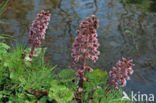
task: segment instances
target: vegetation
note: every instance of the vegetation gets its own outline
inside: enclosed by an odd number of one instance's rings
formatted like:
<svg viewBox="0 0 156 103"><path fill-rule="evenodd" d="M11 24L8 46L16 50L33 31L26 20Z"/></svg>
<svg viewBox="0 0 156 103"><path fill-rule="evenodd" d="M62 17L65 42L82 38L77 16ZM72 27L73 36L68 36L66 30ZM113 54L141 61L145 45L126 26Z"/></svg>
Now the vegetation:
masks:
<svg viewBox="0 0 156 103"><path fill-rule="evenodd" d="M37 51L38 51L37 56L33 58L31 62L25 60L24 55L22 54L28 55L30 55L26 52L31 50L25 50L22 46L18 44L17 47L10 51L10 47L6 44L4 43L0 43L0 77L0 94L1 102L16 103L44 103L48 102L55 103L55 102L62 103L71 103L69 102L77 103L76 101L84 103L91 101L94 103L112 103L112 101L117 101L123 103L123 100L121 100L122 94L122 90L118 91L112 87L111 88L112 92L106 92L107 84L108 73L99 69L95 69L94 71L86 73L85 77L90 78L90 82L84 82L84 85L83 90L81 96L80 96L78 90L77 92L78 86L78 82L75 82L71 81L75 78L76 78L74 70L70 69L65 69L60 72L56 74L53 70L57 68L57 66L51 66L47 64L46 64L41 60L44 58L45 49L38 48ZM38 58L42 58L42 59L38 59Z"/></svg>
<svg viewBox="0 0 156 103"><path fill-rule="evenodd" d="M155 7L156 1L154 0L120 0L125 4L134 4L140 9L143 11L145 11L156 12L156 5Z"/></svg>
<svg viewBox="0 0 156 103"><path fill-rule="evenodd" d="M96 50L99 45L97 42L97 36L96 31L98 20L93 15L91 19L87 18L80 26L83 31L79 31L80 36L77 37L74 45L73 46L75 53L73 56L78 63L79 60L80 66L77 70L67 68L57 73L53 69L57 69L57 65L54 66L44 63L44 56L46 49L41 47L41 40L44 40L45 35L45 31L48 25L48 21L50 20L50 16L49 12L42 11L33 22L32 28L30 30L28 43L31 45L25 49L21 44L17 44L16 48L12 48L1 40L0 45L0 102L5 103L89 103L87 102L96 103L131 103L131 101L122 100L122 88L119 86L125 86L126 79L128 79L128 73L132 74L132 63L131 65L132 60L130 60L123 58L121 62L120 60L115 67L110 71L110 75L105 71L98 69L94 69L88 66L86 61L81 61L89 58L96 62L98 58L97 55L99 55L98 51ZM88 52L85 51L89 51L92 53L87 57ZM89 36L93 36L89 39L85 39ZM85 56L82 60L81 57L80 56L84 55ZM82 51L79 55L76 54ZM122 72L123 69L126 73ZM4 39L2 35L2 39ZM75 58L79 58L78 60ZM82 44L83 46L79 45ZM118 73L115 72L118 71Z"/></svg>
<svg viewBox="0 0 156 103"><path fill-rule="evenodd" d="M10 0L7 0L3 2L0 2L0 7L1 7L0 12L0 16L3 14L1 13L5 13L3 12L7 9L5 8L9 1Z"/></svg>

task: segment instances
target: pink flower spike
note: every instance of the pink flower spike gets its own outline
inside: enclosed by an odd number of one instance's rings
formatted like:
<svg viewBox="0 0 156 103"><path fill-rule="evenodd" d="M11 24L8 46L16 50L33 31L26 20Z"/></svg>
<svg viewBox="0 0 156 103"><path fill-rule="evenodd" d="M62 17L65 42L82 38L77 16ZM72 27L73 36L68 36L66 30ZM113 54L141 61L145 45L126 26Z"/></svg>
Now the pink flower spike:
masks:
<svg viewBox="0 0 156 103"><path fill-rule="evenodd" d="M28 43L32 45L31 52L29 53L29 57L32 58L33 54L34 51L36 47L40 47L41 45L41 40L44 40L45 38L45 32L47 28L48 24L48 23L50 20L50 16L51 16L49 12L50 11L46 11L42 10L41 13L37 14L37 16L35 20L33 21L32 26L30 29L29 34L29 38Z"/></svg>
<svg viewBox="0 0 156 103"><path fill-rule="evenodd" d="M100 46L99 45L97 37L97 33L96 30L98 26L98 21L95 16L90 17L92 18L87 17L86 20L82 21L79 26L81 30L77 30L76 32L78 35L75 39L74 44L73 42L72 56L76 62L76 63L80 63L80 66L76 67L79 69L76 72L77 77L78 75L79 81L79 88L83 88L83 83L84 79L83 79L86 72L87 71L93 71L93 68L90 67L86 65L88 59L92 60L95 63L98 59L98 55L101 53L96 49ZM81 71L83 72L80 72Z"/></svg>
<svg viewBox="0 0 156 103"><path fill-rule="evenodd" d="M116 67L113 67L112 70L110 70L109 74L112 79L112 83L117 89L119 84L120 85L123 87L126 86L127 81L125 80L130 80L130 76L129 78L128 74L132 75L134 71L133 71L132 67L135 65L131 62L134 61L126 58L122 58L122 61L119 60L116 65Z"/></svg>

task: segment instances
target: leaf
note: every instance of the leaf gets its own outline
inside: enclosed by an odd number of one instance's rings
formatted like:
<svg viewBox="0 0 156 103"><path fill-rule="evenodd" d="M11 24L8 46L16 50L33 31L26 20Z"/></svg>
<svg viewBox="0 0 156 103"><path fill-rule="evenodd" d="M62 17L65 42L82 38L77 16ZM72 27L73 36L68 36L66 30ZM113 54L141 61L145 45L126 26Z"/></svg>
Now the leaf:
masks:
<svg viewBox="0 0 156 103"><path fill-rule="evenodd" d="M4 22L0 20L0 24L4 24Z"/></svg>
<svg viewBox="0 0 156 103"><path fill-rule="evenodd" d="M14 103L11 101L7 102L10 103Z"/></svg>
<svg viewBox="0 0 156 103"><path fill-rule="evenodd" d="M4 43L0 43L0 59L2 59L2 58L7 52L7 50L11 47L9 46L8 45ZM2 56L2 57L1 58L1 56Z"/></svg>
<svg viewBox="0 0 156 103"><path fill-rule="evenodd" d="M31 101L35 100L36 98L34 95L28 94L27 95Z"/></svg>
<svg viewBox="0 0 156 103"><path fill-rule="evenodd" d="M10 73L10 78L13 79L17 80L15 79L17 79L17 75L13 72Z"/></svg>
<svg viewBox="0 0 156 103"><path fill-rule="evenodd" d="M132 32L128 30L126 30L125 33L131 35L135 36L136 35Z"/></svg>
<svg viewBox="0 0 156 103"><path fill-rule="evenodd" d="M67 81L71 81L75 78L75 74L74 70L70 69L65 69L61 71L58 75L58 76L62 81L67 82Z"/></svg>
<svg viewBox="0 0 156 103"><path fill-rule="evenodd" d="M37 103L48 103L46 102L48 99L48 97L46 96L42 97Z"/></svg>
<svg viewBox="0 0 156 103"><path fill-rule="evenodd" d="M0 10L0 17L5 10L6 5L8 4L9 0L8 0L6 1L5 2L3 6L2 5L3 3L0 4L2 6Z"/></svg>
<svg viewBox="0 0 156 103"><path fill-rule="evenodd" d="M6 49L6 50L10 48L10 46L8 46L8 45L4 43L0 43L0 51L2 49Z"/></svg>
<svg viewBox="0 0 156 103"><path fill-rule="evenodd" d="M0 34L0 39L5 39L7 37L5 37L1 35ZM1 20L0 22L1 24Z"/></svg>
<svg viewBox="0 0 156 103"><path fill-rule="evenodd" d="M7 95L11 94L11 91L5 90L3 90L2 93L3 95Z"/></svg>
<svg viewBox="0 0 156 103"><path fill-rule="evenodd" d="M0 39L10 39L14 40L12 36L5 34L0 34ZM0 22L1 24L1 20Z"/></svg>
<svg viewBox="0 0 156 103"><path fill-rule="evenodd" d="M57 86L59 82L57 80L53 80L50 82L51 86Z"/></svg>
<svg viewBox="0 0 156 103"><path fill-rule="evenodd" d="M37 65L38 65L39 68L41 66L44 65L44 56L47 48L35 48L35 49L32 60L32 64Z"/></svg>
<svg viewBox="0 0 156 103"><path fill-rule="evenodd" d="M1 50L0 48L0 53L4 54L8 51L7 50L2 48Z"/></svg>
<svg viewBox="0 0 156 103"><path fill-rule="evenodd" d="M30 103L27 99L25 102L26 103Z"/></svg>
<svg viewBox="0 0 156 103"><path fill-rule="evenodd" d="M125 30L125 33L131 33L131 31L127 30Z"/></svg>
<svg viewBox="0 0 156 103"><path fill-rule="evenodd" d="M73 98L74 97L74 93L69 89L65 86L63 85L54 85L52 86L51 87L49 92L49 96L50 98L55 100L59 103L66 103L70 102Z"/></svg>
<svg viewBox="0 0 156 103"><path fill-rule="evenodd" d="M4 97L3 96L3 93L2 95L0 91L0 98Z"/></svg>
<svg viewBox="0 0 156 103"><path fill-rule="evenodd" d="M97 88L94 94L94 96L99 98L103 98L106 92L101 88Z"/></svg>
<svg viewBox="0 0 156 103"><path fill-rule="evenodd" d="M90 82L84 82L84 85L87 89L88 85L90 87L95 87L99 85L106 84L107 79L108 75L107 72L104 72L98 69L95 70L91 72L88 72L86 75L87 78L89 78Z"/></svg>
<svg viewBox="0 0 156 103"><path fill-rule="evenodd" d="M51 71L52 71L58 66L56 65L50 68L48 69Z"/></svg>

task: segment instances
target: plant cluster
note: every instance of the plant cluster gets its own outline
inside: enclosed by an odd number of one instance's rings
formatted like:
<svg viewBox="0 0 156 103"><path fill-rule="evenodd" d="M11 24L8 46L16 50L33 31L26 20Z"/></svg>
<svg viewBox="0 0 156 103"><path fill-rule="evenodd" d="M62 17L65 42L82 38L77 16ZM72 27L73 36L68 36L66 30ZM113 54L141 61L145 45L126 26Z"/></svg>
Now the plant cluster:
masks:
<svg viewBox="0 0 156 103"><path fill-rule="evenodd" d="M53 70L57 68L57 66L51 66L48 64L44 63L44 56L46 49L41 47L41 40L44 40L45 36L45 32L47 28L50 17L50 13L47 11L41 11L33 23L29 33L29 38L28 42L31 46L26 49L23 48L22 45L18 44L17 47L12 50L8 45L2 42L0 44L0 102L7 103L68 103L109 103L116 102L118 103L123 102L127 103L127 101L121 101L122 93L122 88L119 86L126 86L126 80L129 80L131 78L127 75L133 73L132 66L134 66L131 59L122 58L122 61L118 61L115 67L108 73L99 69L94 69L87 64L87 60L91 60L95 63L98 59L98 55L101 53L97 49L99 45L97 37L98 19L94 15L90 18L86 18L80 25L81 30L77 30L78 35L75 39L73 46L73 50L72 56L74 60L71 67L72 69L67 68L57 73Z"/></svg>

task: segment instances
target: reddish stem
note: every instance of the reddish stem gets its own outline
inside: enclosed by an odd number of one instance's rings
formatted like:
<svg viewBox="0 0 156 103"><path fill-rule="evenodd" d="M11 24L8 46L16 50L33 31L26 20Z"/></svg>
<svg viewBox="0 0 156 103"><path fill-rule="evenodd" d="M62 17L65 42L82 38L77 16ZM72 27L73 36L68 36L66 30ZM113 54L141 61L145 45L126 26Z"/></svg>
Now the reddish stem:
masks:
<svg viewBox="0 0 156 103"><path fill-rule="evenodd" d="M83 88L84 75L85 68L86 64L86 53L84 53L84 55L82 59L82 68L81 68L83 71L83 73L81 73L79 82L78 86L79 84L79 88Z"/></svg>
<svg viewBox="0 0 156 103"><path fill-rule="evenodd" d="M32 58L34 50L35 50L35 46L34 43L29 54L29 57Z"/></svg>

